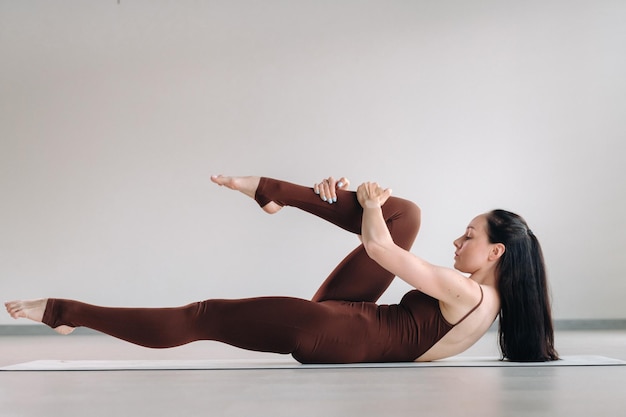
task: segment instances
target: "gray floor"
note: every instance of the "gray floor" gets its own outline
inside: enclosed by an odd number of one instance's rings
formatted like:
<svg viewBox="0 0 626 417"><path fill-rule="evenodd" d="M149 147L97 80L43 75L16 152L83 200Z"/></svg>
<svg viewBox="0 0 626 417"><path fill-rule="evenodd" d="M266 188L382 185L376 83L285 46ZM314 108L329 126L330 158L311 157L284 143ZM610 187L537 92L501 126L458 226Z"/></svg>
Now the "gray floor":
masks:
<svg viewBox="0 0 626 417"><path fill-rule="evenodd" d="M626 414L626 366L586 367L509 368L334 369L310 370L132 371L70 372L0 372L0 417L60 416L248 416L440 416L618 416ZM273 358L277 356L245 352L210 342L201 342L170 350L150 350L137 347L103 336L73 334L69 336L0 336L0 366L40 359L212 359ZM557 333L557 345L562 355L595 354L626 360L626 331L561 331ZM490 333L464 355L473 356L496 356L495 333Z"/></svg>

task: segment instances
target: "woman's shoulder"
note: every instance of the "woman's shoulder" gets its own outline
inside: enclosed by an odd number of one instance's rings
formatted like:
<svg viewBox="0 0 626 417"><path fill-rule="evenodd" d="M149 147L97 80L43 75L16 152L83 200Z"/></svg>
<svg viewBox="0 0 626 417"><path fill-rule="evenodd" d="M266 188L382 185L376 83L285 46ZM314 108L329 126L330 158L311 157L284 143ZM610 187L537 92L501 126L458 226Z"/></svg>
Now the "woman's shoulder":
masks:
<svg viewBox="0 0 626 417"><path fill-rule="evenodd" d="M445 319L451 323L459 324L467 318L471 317L475 312L481 316L485 313L490 317L495 308L499 309L499 298L497 290L493 286L479 284L472 280L468 279L465 298L458 297L457 301L449 302L439 301L441 312Z"/></svg>

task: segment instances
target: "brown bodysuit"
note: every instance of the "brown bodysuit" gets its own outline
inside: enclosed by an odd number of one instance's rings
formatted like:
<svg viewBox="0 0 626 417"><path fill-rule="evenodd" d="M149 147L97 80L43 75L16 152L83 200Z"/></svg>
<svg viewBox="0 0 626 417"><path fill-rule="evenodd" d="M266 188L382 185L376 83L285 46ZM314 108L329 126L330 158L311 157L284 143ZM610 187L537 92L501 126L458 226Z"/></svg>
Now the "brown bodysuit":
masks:
<svg viewBox="0 0 626 417"><path fill-rule="evenodd" d="M61 325L88 327L138 345L155 348L173 347L199 340L213 340L250 350L289 354L302 363L336 363L413 361L429 349L454 327L443 318L437 300L416 290L408 292L397 305L379 305L375 303L395 277L370 259L361 244L345 258L328 277L311 300L287 297L262 297L234 300L212 299L174 308L115 308L95 306L71 300L49 299L42 322L54 328ZM332 204L322 201L310 188L262 177L255 198L261 207L272 201L280 205L300 208L353 233L360 234L362 211L354 192L338 190L338 202ZM383 215L395 243L409 251L419 229L420 214L416 204L391 196L383 206ZM479 303L461 321L478 307Z"/></svg>

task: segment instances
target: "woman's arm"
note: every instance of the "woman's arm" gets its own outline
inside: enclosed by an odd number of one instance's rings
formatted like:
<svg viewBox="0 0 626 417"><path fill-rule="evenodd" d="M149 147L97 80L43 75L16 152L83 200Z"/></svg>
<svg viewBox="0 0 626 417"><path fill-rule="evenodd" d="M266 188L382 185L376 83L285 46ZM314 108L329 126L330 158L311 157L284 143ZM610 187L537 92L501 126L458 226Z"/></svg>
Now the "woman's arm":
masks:
<svg viewBox="0 0 626 417"><path fill-rule="evenodd" d="M475 305L476 284L457 271L452 269L433 265L405 250L394 243L383 217L381 207L391 194L391 189L383 189L375 183L363 183L357 190L357 198L363 208L362 231L362 241L369 256L380 265L417 289L445 303Z"/></svg>

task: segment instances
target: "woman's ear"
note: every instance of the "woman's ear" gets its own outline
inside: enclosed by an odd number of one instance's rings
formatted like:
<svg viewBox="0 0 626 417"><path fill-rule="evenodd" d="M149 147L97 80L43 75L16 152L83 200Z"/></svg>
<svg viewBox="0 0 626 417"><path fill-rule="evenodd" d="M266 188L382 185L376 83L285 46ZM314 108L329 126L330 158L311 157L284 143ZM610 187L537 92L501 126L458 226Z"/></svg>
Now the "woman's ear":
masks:
<svg viewBox="0 0 626 417"><path fill-rule="evenodd" d="M493 246L490 253L489 258L490 261L495 261L499 259L505 252L506 248L504 244L501 243L497 243L493 245Z"/></svg>

